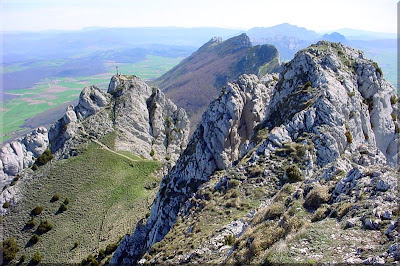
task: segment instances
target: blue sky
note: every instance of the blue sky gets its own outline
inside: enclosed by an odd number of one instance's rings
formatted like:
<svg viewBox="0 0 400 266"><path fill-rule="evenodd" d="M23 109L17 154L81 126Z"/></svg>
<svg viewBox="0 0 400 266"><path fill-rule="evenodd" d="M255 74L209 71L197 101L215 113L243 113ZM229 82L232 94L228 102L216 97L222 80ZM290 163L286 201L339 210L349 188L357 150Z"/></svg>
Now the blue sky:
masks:
<svg viewBox="0 0 400 266"><path fill-rule="evenodd" d="M195 0L55 0L0 0L2 27L4 31L15 30L25 30L32 31L54 29L80 29L84 27L98 26L103 27L141 27L164 26L195 27L220 27L240 29L248 29L254 27L267 27L286 22L318 31L325 31L343 28L351 28L383 32L396 32L397 19L396 14L397 0L273 0Z"/></svg>

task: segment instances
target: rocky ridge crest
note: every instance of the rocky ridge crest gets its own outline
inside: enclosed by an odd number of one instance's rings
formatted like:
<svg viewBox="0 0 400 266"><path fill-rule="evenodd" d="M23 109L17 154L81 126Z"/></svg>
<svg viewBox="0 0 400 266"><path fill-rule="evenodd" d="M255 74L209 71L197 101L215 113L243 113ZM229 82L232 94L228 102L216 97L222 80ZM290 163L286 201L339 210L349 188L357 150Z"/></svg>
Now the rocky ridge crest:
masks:
<svg viewBox="0 0 400 266"><path fill-rule="evenodd" d="M171 167L175 162L187 144L189 132L189 121L185 111L176 107L159 89L150 87L137 76L116 75L111 78L107 94L95 86L85 87L80 94L78 103L75 107L69 106L66 110L65 115L48 129L40 127L24 137L3 146L0 151L0 183L2 187L11 183L15 176L32 167L38 157L48 148L56 159L64 159L78 154L79 146L92 140L96 141L111 133L115 133L115 146L116 150L128 151L149 159L156 159L166 163ZM16 203L16 186L5 187L1 193L0 204L7 202ZM0 207L1 212L7 212L4 208Z"/></svg>
<svg viewBox="0 0 400 266"><path fill-rule="evenodd" d="M209 106L191 139L188 146L170 173L164 177L147 223L138 224L133 235L124 239L113 257L112 263L136 263L158 240L163 246L163 240L178 218L190 224L199 221L207 203L197 204L207 194L229 190L228 182L235 178L238 188L267 186L272 196L286 183L295 183L294 194L289 197L299 201L312 213L321 206L310 203L317 194L316 201L328 204L334 218L339 206L355 205L352 219L348 220L348 227L359 226L365 229L377 230L386 223L381 223L382 219L391 220L388 236L390 247L385 256L399 257L399 248L390 244L397 236L392 234L391 226L398 223L395 197L397 186L395 175L399 153L399 114L398 97L392 85L385 81L377 64L365 58L362 52L335 43L321 42L297 53L292 61L284 65L279 77L268 75L259 80L255 77L242 76L238 83L229 84L228 95L232 95L234 87L239 86L246 80L249 87L260 88L266 96L256 104L260 109L246 117L246 125L238 127L236 121L241 121L240 116L232 116L232 110L243 110L242 104L233 97L224 98L224 93ZM249 246L255 237L247 238L243 235L247 227L257 229L259 222L254 221L255 213L268 211L272 197L262 196L264 200L258 208L251 210L244 220L231 222L244 228L232 231L247 244L242 246L239 238L237 249L230 250L221 245L196 249L180 255L168 253L168 248L163 249L150 260L173 263L192 262L197 263L214 262L221 263L228 262L259 263L263 262L250 259L243 252L253 252ZM279 237L297 231L284 216L275 226L276 232L284 232ZM358 256L352 255L349 261L364 262ZM358 195L362 192L367 199L364 203ZM212 174L219 169L227 169L221 174ZM239 128L244 129L245 134L237 134ZM210 128L214 131L211 138L207 133ZM256 185L252 182L254 176L258 176ZM205 236L213 243L213 236ZM357 209L360 204L367 210ZM175 238L172 233L168 241ZM287 208L291 208L289 201Z"/></svg>

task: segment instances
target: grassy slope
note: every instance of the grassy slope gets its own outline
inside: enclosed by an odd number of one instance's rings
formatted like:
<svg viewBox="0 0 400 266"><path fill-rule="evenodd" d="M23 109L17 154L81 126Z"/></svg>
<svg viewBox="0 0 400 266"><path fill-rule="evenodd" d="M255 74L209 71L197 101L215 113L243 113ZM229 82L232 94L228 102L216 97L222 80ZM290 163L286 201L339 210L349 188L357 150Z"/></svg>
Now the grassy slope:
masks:
<svg viewBox="0 0 400 266"><path fill-rule="evenodd" d="M116 243L119 239L134 228L138 220L145 216L155 194L155 190L145 189L157 180L154 173L160 167L157 162L144 160L137 162L131 162L102 148L97 144L91 143L83 153L67 160L62 160L43 167L33 175L33 179L24 184L30 184L22 186L22 196L19 202L4 219L6 231L5 238L15 237L21 250L17 255L17 259L24 254L30 259L38 249L42 255L43 262L79 262L90 254L97 254L100 249L104 249L109 243ZM52 230L42 235L38 243L30 247L26 245L36 228L28 230L23 229L30 216L30 211L37 205L43 206L44 210L36 219L37 222L47 219L55 226ZM67 196L70 200L68 210L63 213L57 214L58 207ZM49 201L56 192L62 196L60 200L53 203ZM111 135L104 140L105 144L111 147L113 136ZM79 242L79 246L74 249L74 242Z"/></svg>

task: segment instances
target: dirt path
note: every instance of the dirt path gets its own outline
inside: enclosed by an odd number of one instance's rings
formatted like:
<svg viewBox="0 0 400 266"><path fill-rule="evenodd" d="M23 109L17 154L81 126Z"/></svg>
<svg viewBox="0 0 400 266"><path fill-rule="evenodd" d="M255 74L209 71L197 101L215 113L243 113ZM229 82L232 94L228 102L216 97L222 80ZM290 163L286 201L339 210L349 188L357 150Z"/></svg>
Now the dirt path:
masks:
<svg viewBox="0 0 400 266"><path fill-rule="evenodd" d="M92 141L96 143L102 147L110 152L111 152L119 156L129 160L133 162L137 162L142 160L136 160L124 155L119 153L112 150L102 143L96 140L97 139L92 139Z"/></svg>

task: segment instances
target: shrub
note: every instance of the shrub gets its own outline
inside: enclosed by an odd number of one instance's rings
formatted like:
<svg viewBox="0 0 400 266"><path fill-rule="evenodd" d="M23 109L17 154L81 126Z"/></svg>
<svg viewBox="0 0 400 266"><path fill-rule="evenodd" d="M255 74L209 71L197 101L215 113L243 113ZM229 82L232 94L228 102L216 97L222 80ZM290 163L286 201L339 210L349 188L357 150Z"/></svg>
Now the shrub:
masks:
<svg viewBox="0 0 400 266"><path fill-rule="evenodd" d="M112 244L110 244L106 246L105 254L107 255L111 254L117 249L118 245L119 244L114 243Z"/></svg>
<svg viewBox="0 0 400 266"><path fill-rule="evenodd" d="M38 167L35 163L32 167L33 172L34 171L38 170Z"/></svg>
<svg viewBox="0 0 400 266"><path fill-rule="evenodd" d="M312 216L311 221L314 222L320 221L326 218L330 211L330 210L325 203L324 205L323 205L315 211L314 215Z"/></svg>
<svg viewBox="0 0 400 266"><path fill-rule="evenodd" d="M62 203L59 208L59 212L61 212L61 213L67 210L67 206L63 203Z"/></svg>
<svg viewBox="0 0 400 266"><path fill-rule="evenodd" d="M33 234L29 241L29 243L34 244L36 244L40 239L40 238L37 234Z"/></svg>
<svg viewBox="0 0 400 266"><path fill-rule="evenodd" d="M308 81L304 84L303 88L306 89L312 86L311 82L309 81Z"/></svg>
<svg viewBox="0 0 400 266"><path fill-rule="evenodd" d="M155 154L155 152L153 148L150 153L151 156L153 157Z"/></svg>
<svg viewBox="0 0 400 266"><path fill-rule="evenodd" d="M7 201L1 206L4 208L9 208L10 204L9 201Z"/></svg>
<svg viewBox="0 0 400 266"><path fill-rule="evenodd" d="M339 219L340 217L340 219L344 216L353 208L353 204L348 202L346 203L340 204L338 208L337 209L337 215Z"/></svg>
<svg viewBox="0 0 400 266"><path fill-rule="evenodd" d="M106 257L105 250L104 249L100 249L97 257L99 261L100 260L101 261L102 260Z"/></svg>
<svg viewBox="0 0 400 266"><path fill-rule="evenodd" d="M295 147L296 149L296 155L301 158L303 158L305 156L306 152L306 147L302 145L299 145Z"/></svg>
<svg viewBox="0 0 400 266"><path fill-rule="evenodd" d="M294 183L295 182L301 181L304 179L299 168L296 164L294 164L287 167L285 172L287 177L288 177L290 183Z"/></svg>
<svg viewBox="0 0 400 266"><path fill-rule="evenodd" d="M39 234L43 234L49 231L53 228L53 225L47 220L43 221L42 221L38 227L38 229L37 230Z"/></svg>
<svg viewBox="0 0 400 266"><path fill-rule="evenodd" d="M165 158L165 160L169 161L171 158L168 154Z"/></svg>
<svg viewBox="0 0 400 266"><path fill-rule="evenodd" d="M276 203L271 204L268 208L265 215L264 219L267 220L274 220L278 218L283 214L285 210L285 206L281 203L280 202L276 202Z"/></svg>
<svg viewBox="0 0 400 266"><path fill-rule="evenodd" d="M239 186L240 182L239 180L233 179L228 182L228 186L229 188L233 188Z"/></svg>
<svg viewBox="0 0 400 266"><path fill-rule="evenodd" d="M320 207L323 203L327 203L330 197L330 195L328 191L328 187L317 184L307 195L305 198L304 207L309 209L311 208L316 209Z"/></svg>
<svg viewBox="0 0 400 266"><path fill-rule="evenodd" d="M3 241L2 245L2 249L4 262L8 263L9 262L13 260L16 256L16 254L19 250L18 246L14 238L10 238L10 239Z"/></svg>
<svg viewBox="0 0 400 266"><path fill-rule="evenodd" d="M74 247L72 248L77 248L78 247L80 243L77 241L74 242Z"/></svg>
<svg viewBox="0 0 400 266"><path fill-rule="evenodd" d="M66 205L68 205L70 202L69 198L65 198L64 202L62 202Z"/></svg>
<svg viewBox="0 0 400 266"><path fill-rule="evenodd" d="M99 264L92 254L90 254L87 258L82 260L81 265L99 265Z"/></svg>
<svg viewBox="0 0 400 266"><path fill-rule="evenodd" d="M33 219L35 218L31 218L26 224L26 226L25 224L26 228L30 229L31 228L35 227L37 224L35 220Z"/></svg>
<svg viewBox="0 0 400 266"><path fill-rule="evenodd" d="M392 120L395 121L397 120L397 118L395 114L396 113L391 113Z"/></svg>
<svg viewBox="0 0 400 266"><path fill-rule="evenodd" d="M32 215L36 216L42 213L43 209L44 208L40 206L36 206L31 212Z"/></svg>
<svg viewBox="0 0 400 266"><path fill-rule="evenodd" d="M394 94L393 97L392 95L390 99L391 105L394 105L396 102L396 97Z"/></svg>
<svg viewBox="0 0 400 266"><path fill-rule="evenodd" d="M224 236L224 245L226 245L233 246L236 240L236 237L233 235L228 235Z"/></svg>
<svg viewBox="0 0 400 266"><path fill-rule="evenodd" d="M350 97L356 96L355 95L355 91L351 91L353 92L349 92L348 95Z"/></svg>
<svg viewBox="0 0 400 266"><path fill-rule="evenodd" d="M348 143L352 143L352 136L349 130L346 130L345 135Z"/></svg>
<svg viewBox="0 0 400 266"><path fill-rule="evenodd" d="M54 158L54 157L51 153L49 149L46 149L43 154L38 157L35 163L37 166L41 166L46 164L48 162Z"/></svg>
<svg viewBox="0 0 400 266"><path fill-rule="evenodd" d="M268 138L269 135L268 128L267 129L266 127L261 129L256 132L253 138L255 143L259 143L264 140Z"/></svg>
<svg viewBox="0 0 400 266"><path fill-rule="evenodd" d="M54 194L51 200L51 202L54 202L59 200L60 198L60 194L56 193L55 196Z"/></svg>
<svg viewBox="0 0 400 266"><path fill-rule="evenodd" d="M374 67L375 67L377 72L378 72L382 77L383 73L381 69L376 62L373 62Z"/></svg>

